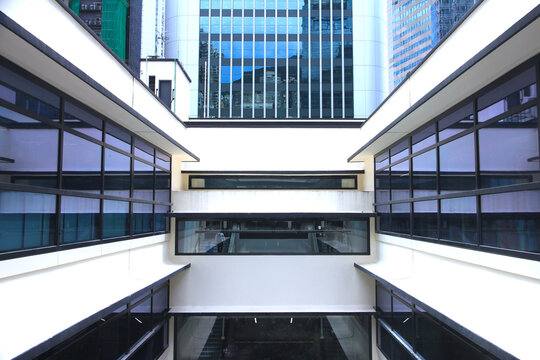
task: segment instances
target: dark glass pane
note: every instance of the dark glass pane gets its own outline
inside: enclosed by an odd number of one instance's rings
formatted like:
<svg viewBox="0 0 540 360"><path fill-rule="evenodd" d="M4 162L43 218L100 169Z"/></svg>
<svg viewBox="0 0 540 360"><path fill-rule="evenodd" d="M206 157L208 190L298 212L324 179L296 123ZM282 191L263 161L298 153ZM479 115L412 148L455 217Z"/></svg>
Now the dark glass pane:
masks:
<svg viewBox="0 0 540 360"><path fill-rule="evenodd" d="M67 360L76 359L87 360L100 359L100 344L99 333L98 329L93 329L95 330L89 332L78 338L70 344L68 344L63 348L56 354L52 356L52 359L57 360Z"/></svg>
<svg viewBox="0 0 540 360"><path fill-rule="evenodd" d="M538 181L540 173L539 149L538 136L538 123L537 108L533 107L510 116L479 130L480 164L480 181L481 187L491 187L509 185Z"/></svg>
<svg viewBox="0 0 540 360"><path fill-rule="evenodd" d="M135 234L152 232L153 228L153 204L137 203L133 203L132 229L132 234Z"/></svg>
<svg viewBox="0 0 540 360"><path fill-rule="evenodd" d="M56 196L52 195L18 192L0 191L0 252L49 246L54 245L55 232L56 226Z"/></svg>
<svg viewBox="0 0 540 360"><path fill-rule="evenodd" d="M156 324L160 321L165 319L169 308L169 290L167 285L161 289L153 294L152 303L152 312L154 320L154 324Z"/></svg>
<svg viewBox="0 0 540 360"><path fill-rule="evenodd" d="M390 200L390 173L389 169L384 170L384 171L376 173L375 178L376 200L376 202L384 202Z"/></svg>
<svg viewBox="0 0 540 360"><path fill-rule="evenodd" d="M532 67L515 76L511 79L496 87L484 95L478 98L478 106L479 110L478 117L479 122L483 122L507 111L519 105L536 98L537 94L536 85L536 67Z"/></svg>
<svg viewBox="0 0 540 360"><path fill-rule="evenodd" d="M405 303L399 299L393 296L393 309L392 326L395 332L397 332L401 338L403 338L410 346L414 345L414 326L413 313L410 305Z"/></svg>
<svg viewBox="0 0 540 360"><path fill-rule="evenodd" d="M76 190L97 194L101 193L101 156L102 146L66 132L65 131L63 145L63 162L62 166L63 170L62 185L63 189Z"/></svg>
<svg viewBox="0 0 540 360"><path fill-rule="evenodd" d="M84 110L68 101L65 102L64 124L66 127L96 139L97 140L102 141L103 133L103 120L88 111Z"/></svg>
<svg viewBox="0 0 540 360"><path fill-rule="evenodd" d="M417 156L412 159L413 173L412 186L413 184L413 197L431 196L437 194L437 177L436 154L436 148L427 152Z"/></svg>
<svg viewBox="0 0 540 360"><path fill-rule="evenodd" d="M0 72L2 76L0 79L0 98L16 106L22 110L27 111L55 122L59 122L59 115L60 97L52 92L38 85L32 81L20 75L1 65L0 66Z"/></svg>
<svg viewBox="0 0 540 360"><path fill-rule="evenodd" d="M105 142L118 148L124 151L131 153L131 137L128 133L116 126L110 123L106 123L106 131Z"/></svg>
<svg viewBox="0 0 540 360"><path fill-rule="evenodd" d="M154 186L154 168L151 166L136 160L134 162L134 188L133 197L139 199L149 200L153 200L154 192L153 194Z"/></svg>
<svg viewBox="0 0 540 360"><path fill-rule="evenodd" d="M472 133L455 140L440 147L440 186L442 194L476 189L475 167L474 136Z"/></svg>
<svg viewBox="0 0 540 360"><path fill-rule="evenodd" d="M379 323L378 322L377 331L377 344L379 348L385 356L389 359L393 359L392 356L392 344L394 340L387 330Z"/></svg>
<svg viewBox="0 0 540 360"><path fill-rule="evenodd" d="M131 346L152 329L152 321L151 302L151 298L148 298L136 306L130 311L129 319L129 342Z"/></svg>
<svg viewBox="0 0 540 360"><path fill-rule="evenodd" d="M390 222L390 205L380 205L382 206L377 206L376 210L377 212L377 229L381 231L391 231Z"/></svg>
<svg viewBox="0 0 540 360"><path fill-rule="evenodd" d="M404 234L410 234L410 203L400 203L391 205L391 212L392 210L391 219L391 231Z"/></svg>
<svg viewBox="0 0 540 360"><path fill-rule="evenodd" d="M391 184L392 200L398 200L410 198L410 192L409 161L405 161L391 167Z"/></svg>
<svg viewBox="0 0 540 360"><path fill-rule="evenodd" d="M111 238L125 236L129 235L129 203L121 201L104 200L103 219L103 238Z"/></svg>
<svg viewBox="0 0 540 360"><path fill-rule="evenodd" d="M470 103L461 108L446 116L438 122L439 128L439 141L441 141L464 131L465 130L474 126L473 105L474 104Z"/></svg>
<svg viewBox="0 0 540 360"><path fill-rule="evenodd" d="M60 234L60 243L72 243L86 241L99 238L100 222L100 203L99 199L85 198L62 196L61 201Z"/></svg>
<svg viewBox="0 0 540 360"><path fill-rule="evenodd" d="M441 226L440 235L441 239L467 243L477 243L476 197L464 197L466 198L445 199L441 200Z"/></svg>
<svg viewBox="0 0 540 360"><path fill-rule="evenodd" d="M389 156L388 151L385 151L384 153L380 155L375 158L375 162L376 170L378 170L383 167L387 166L389 163Z"/></svg>
<svg viewBox="0 0 540 360"><path fill-rule="evenodd" d="M123 197L127 198L130 197L131 181L130 173L131 171L131 158L112 150L105 148L105 177L104 181L105 193L107 195Z"/></svg>
<svg viewBox="0 0 540 360"><path fill-rule="evenodd" d="M159 205L155 205L155 222L154 226L155 226L154 230L155 232L164 231L168 231L169 229L169 220L166 216L166 215L169 211L169 206Z"/></svg>
<svg viewBox="0 0 540 360"><path fill-rule="evenodd" d="M135 145L134 154L138 157L149 162L154 162L154 148L146 143L142 141L137 138L135 138Z"/></svg>
<svg viewBox="0 0 540 360"><path fill-rule="evenodd" d="M376 291L376 304L377 310L381 312L381 317L385 322L390 323L392 316L392 297L389 291L377 284Z"/></svg>
<svg viewBox="0 0 540 360"><path fill-rule="evenodd" d="M497 194L481 196L482 222L482 244L489 246L531 252L540 253L540 190L526 191Z"/></svg>
<svg viewBox="0 0 540 360"><path fill-rule="evenodd" d="M156 169L156 177L155 196L155 200L161 202L166 202L166 203L170 201L170 191L171 187L170 182L170 173L161 171L160 169Z"/></svg>
<svg viewBox="0 0 540 360"><path fill-rule="evenodd" d="M207 176L190 176L190 188L199 189L356 189L356 176L213 176L209 175Z"/></svg>
<svg viewBox="0 0 540 360"><path fill-rule="evenodd" d="M442 336L441 327L433 321L426 315L422 315L417 313L415 317L416 323L416 345L415 350L426 359L438 359L444 356L441 352L441 347Z"/></svg>
<svg viewBox="0 0 540 360"><path fill-rule="evenodd" d="M157 150L156 151L156 165L160 166L168 170L170 170L171 164L171 157L164 154Z"/></svg>
<svg viewBox="0 0 540 360"><path fill-rule="evenodd" d="M117 360L122 354L127 352L128 338L128 312L118 316L115 315L124 310L119 309L108 316L104 319L109 320L100 329L100 333L102 352L102 360ZM108 318L114 316L117 316L111 319Z"/></svg>
<svg viewBox="0 0 540 360"><path fill-rule="evenodd" d="M0 105L0 144L1 148L0 159L0 182L47 187L57 187L58 155L58 130L38 121L8 109Z"/></svg>
<svg viewBox="0 0 540 360"><path fill-rule="evenodd" d="M412 136L412 152L414 153L432 145L436 144L436 131L435 124L434 124L420 131Z"/></svg>
<svg viewBox="0 0 540 360"><path fill-rule="evenodd" d="M409 147L408 149L409 140L407 139L390 149L391 161L392 163L405 157L410 154L409 153Z"/></svg>
<svg viewBox="0 0 540 360"><path fill-rule="evenodd" d="M414 203L413 225L413 235L431 238L436 239L438 236L437 225L438 227L437 216L438 205L436 199L431 201L423 201Z"/></svg>

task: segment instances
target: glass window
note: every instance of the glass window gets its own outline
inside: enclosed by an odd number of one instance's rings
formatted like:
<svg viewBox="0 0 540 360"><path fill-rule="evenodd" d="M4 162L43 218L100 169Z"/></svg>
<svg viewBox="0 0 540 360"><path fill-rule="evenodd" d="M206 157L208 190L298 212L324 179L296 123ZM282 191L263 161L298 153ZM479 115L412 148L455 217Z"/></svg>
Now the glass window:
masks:
<svg viewBox="0 0 540 360"><path fill-rule="evenodd" d="M151 300L151 296L136 306L130 311L129 319L129 342L132 347L140 338L141 338L148 332L152 329L152 321Z"/></svg>
<svg viewBox="0 0 540 360"><path fill-rule="evenodd" d="M389 156L388 151L385 151L384 153L376 157L375 160L376 170L378 170L385 166L387 166L389 163Z"/></svg>
<svg viewBox="0 0 540 360"><path fill-rule="evenodd" d="M392 200L400 200L410 198L410 188L409 165L409 161L405 161L391 167L391 186Z"/></svg>
<svg viewBox="0 0 540 360"><path fill-rule="evenodd" d="M56 224L56 196L54 195L20 192L6 191L0 191L0 252L10 251L40 247L52 246L54 243Z"/></svg>
<svg viewBox="0 0 540 360"><path fill-rule="evenodd" d="M86 192L97 194L101 194L101 158L102 146L66 132L65 131L63 144L62 185L64 189L76 190Z"/></svg>
<svg viewBox="0 0 540 360"><path fill-rule="evenodd" d="M412 158L413 176L412 182L413 188L413 197L432 196L437 194L437 176L436 153L436 149L434 149Z"/></svg>
<svg viewBox="0 0 540 360"><path fill-rule="evenodd" d="M535 67L531 67L518 75L491 90L484 95L478 98L478 106L479 110L478 117L479 122L483 122L507 111L519 105L536 98L536 71Z"/></svg>
<svg viewBox="0 0 540 360"><path fill-rule="evenodd" d="M168 231L168 223L169 225L168 219L166 216L169 211L169 206L161 205L155 205L155 219L154 230L155 232L164 231Z"/></svg>
<svg viewBox="0 0 540 360"><path fill-rule="evenodd" d="M482 244L486 246L538 253L540 253L540 190L530 191L513 192L481 196L482 222Z"/></svg>
<svg viewBox="0 0 540 360"><path fill-rule="evenodd" d="M129 202L107 200L102 201L104 205L103 212L103 239L109 238L120 237L129 235Z"/></svg>
<svg viewBox="0 0 540 360"><path fill-rule="evenodd" d="M459 138L449 143L443 145L439 147L440 165L440 182L441 194L476 189L475 164L474 135L472 133Z"/></svg>
<svg viewBox="0 0 540 360"><path fill-rule="evenodd" d="M0 98L16 106L21 109L32 113L55 122L59 122L60 108L60 97L49 90L20 75L1 65L0 66L0 72L2 76L0 80Z"/></svg>
<svg viewBox="0 0 540 360"><path fill-rule="evenodd" d="M390 172L388 168L381 172L376 173L375 179L376 197L376 202L384 202L390 200Z"/></svg>
<svg viewBox="0 0 540 360"><path fill-rule="evenodd" d="M8 109L0 105L0 159L0 182L48 187L57 187L58 165L58 141L59 131L47 125Z"/></svg>
<svg viewBox="0 0 540 360"><path fill-rule="evenodd" d="M441 221L440 238L442 239L465 243L475 244L477 242L476 197L463 197L465 198L441 199Z"/></svg>
<svg viewBox="0 0 540 360"><path fill-rule="evenodd" d="M381 318L389 323L391 322L392 314L392 297L389 291L381 286L377 285L376 290L376 305L377 309L381 312Z"/></svg>
<svg viewBox="0 0 540 360"><path fill-rule="evenodd" d="M96 116L84 110L68 101L65 102L64 125L67 127L91 137L102 142L103 130L103 121Z"/></svg>
<svg viewBox="0 0 540 360"><path fill-rule="evenodd" d="M414 153L422 150L436 143L436 133L435 124L434 124L418 132L412 136L412 152Z"/></svg>
<svg viewBox="0 0 540 360"><path fill-rule="evenodd" d="M151 232L153 228L153 204L137 203L133 203L132 229L132 234L136 234L145 233Z"/></svg>
<svg viewBox="0 0 540 360"><path fill-rule="evenodd" d="M151 166L136 160L134 162L134 175L133 182L134 180L133 189L134 187L133 197L138 199L149 200L153 200L154 178L154 168Z"/></svg>
<svg viewBox="0 0 540 360"><path fill-rule="evenodd" d="M400 203L391 205L391 231L396 233L409 234L410 232L410 203Z"/></svg>
<svg viewBox="0 0 540 360"><path fill-rule="evenodd" d="M439 128L439 141L443 140L460 133L474 126L473 105L472 103L469 103L464 106L450 114L446 116L438 122Z"/></svg>
<svg viewBox="0 0 540 360"><path fill-rule="evenodd" d="M60 244L74 243L91 240L99 238L99 233L100 225L99 221L100 217L100 200L98 199L76 197L62 196L61 201L60 234Z"/></svg>
<svg viewBox="0 0 540 360"><path fill-rule="evenodd" d="M106 131L105 142L122 150L127 152L131 152L131 137L128 133L114 125L110 123L106 123Z"/></svg>
<svg viewBox="0 0 540 360"><path fill-rule="evenodd" d="M131 183L131 158L110 149L105 148L105 175L104 184L105 194L108 195L123 197L127 198L130 197Z"/></svg>
<svg viewBox="0 0 540 360"><path fill-rule="evenodd" d="M413 235L435 239L438 238L438 233L437 229L438 225L437 218L438 207L437 200L433 200L431 201L423 201L414 203L413 223Z"/></svg>
<svg viewBox="0 0 540 360"><path fill-rule="evenodd" d="M392 309L392 326L395 331L408 343L412 346L414 345L414 325L413 314L412 310L411 305L407 304L403 301L394 296L392 300L393 304Z"/></svg>
<svg viewBox="0 0 540 360"><path fill-rule="evenodd" d="M532 182L538 179L540 171L539 153L537 108L533 107L502 119L479 130L480 166L480 181L481 187L492 187Z"/></svg>
<svg viewBox="0 0 540 360"><path fill-rule="evenodd" d="M137 138L135 138L135 145L134 154L138 157L149 162L154 162L154 148L146 143L142 141Z"/></svg>
<svg viewBox="0 0 540 360"><path fill-rule="evenodd" d="M395 146L390 150L391 160L392 163L401 159L409 155L409 148L408 150L409 145L409 141L410 140L406 139L405 140Z"/></svg>

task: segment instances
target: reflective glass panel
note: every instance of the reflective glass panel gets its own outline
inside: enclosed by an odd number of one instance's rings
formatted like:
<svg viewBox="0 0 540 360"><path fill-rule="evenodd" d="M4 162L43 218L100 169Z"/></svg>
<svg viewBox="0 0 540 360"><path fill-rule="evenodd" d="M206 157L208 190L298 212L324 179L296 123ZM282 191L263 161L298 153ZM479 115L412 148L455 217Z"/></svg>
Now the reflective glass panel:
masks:
<svg viewBox="0 0 540 360"><path fill-rule="evenodd" d="M482 216L482 244L488 246L536 253L540 253L540 190L534 191L526 191L497 194L481 196Z"/></svg>
<svg viewBox="0 0 540 360"><path fill-rule="evenodd" d="M106 148L105 151L105 177L104 182L105 194L108 195L130 198L131 182L131 158L113 150Z"/></svg>
<svg viewBox="0 0 540 360"><path fill-rule="evenodd" d="M131 137L128 133L116 126L110 123L106 123L106 131L105 142L127 152L131 152Z"/></svg>
<svg viewBox="0 0 540 360"><path fill-rule="evenodd" d="M134 162L134 180L133 189L134 187L133 197L139 199L149 200L153 200L154 178L154 168L149 165L136 160Z"/></svg>
<svg viewBox="0 0 540 360"><path fill-rule="evenodd" d="M103 239L125 236L129 235L129 202L108 200L104 200L103 219Z"/></svg>
<svg viewBox="0 0 540 360"><path fill-rule="evenodd" d="M439 147L440 165L440 182L441 194L476 189L475 166L474 135L472 133L459 138L449 143L443 145Z"/></svg>
<svg viewBox="0 0 540 360"><path fill-rule="evenodd" d="M63 144L62 187L65 189L81 191L97 194L101 193L101 158L102 146L69 133L65 131Z"/></svg>
<svg viewBox="0 0 540 360"><path fill-rule="evenodd" d="M26 249L50 246L54 245L55 232L56 226L56 196L54 195L20 192L0 191L0 252Z"/></svg>
<svg viewBox="0 0 540 360"><path fill-rule="evenodd" d="M465 198L443 199L441 201L441 219L440 238L442 239L465 243L469 243L473 244L477 243L477 238L476 201L476 197L463 197Z"/></svg>
<svg viewBox="0 0 540 360"><path fill-rule="evenodd" d="M410 188L409 165L409 161L405 161L390 167L391 173L391 190L392 200L400 200L410 198Z"/></svg>
<svg viewBox="0 0 540 360"><path fill-rule="evenodd" d="M441 141L464 131L465 130L474 126L473 105L474 104L470 103L461 108L446 116L438 122L439 130L439 141Z"/></svg>
<svg viewBox="0 0 540 360"><path fill-rule="evenodd" d="M99 224L100 214L100 200L98 199L62 196L61 201L60 232L60 243L63 244L79 242L91 240L99 238L100 222Z"/></svg>
<svg viewBox="0 0 540 360"><path fill-rule="evenodd" d="M132 234L135 234L151 232L153 229L153 205L144 203L133 203L132 229Z"/></svg>
<svg viewBox="0 0 540 360"><path fill-rule="evenodd" d="M438 222L437 217L438 207L437 200L433 200L429 201L414 202L413 224L413 235L430 238L436 239L438 236L438 230L437 232Z"/></svg>
<svg viewBox="0 0 540 360"><path fill-rule="evenodd" d="M410 203L400 203L391 205L391 231L396 233L409 234L410 232Z"/></svg>
<svg viewBox="0 0 540 360"><path fill-rule="evenodd" d="M103 121L95 115L75 105L68 101L65 102L64 124L66 127L91 137L102 142L103 132Z"/></svg>
<svg viewBox="0 0 540 360"><path fill-rule="evenodd" d="M481 187L491 187L509 185L537 181L540 177L539 145L538 140L538 123L537 108L533 107L502 119L479 130L480 164L480 181Z"/></svg>

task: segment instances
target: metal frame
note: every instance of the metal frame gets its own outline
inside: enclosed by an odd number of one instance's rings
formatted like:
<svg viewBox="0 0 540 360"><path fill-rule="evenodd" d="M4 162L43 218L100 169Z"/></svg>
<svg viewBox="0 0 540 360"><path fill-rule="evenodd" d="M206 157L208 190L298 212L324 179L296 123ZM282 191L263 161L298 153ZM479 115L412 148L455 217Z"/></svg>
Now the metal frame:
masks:
<svg viewBox="0 0 540 360"><path fill-rule="evenodd" d="M486 188L480 188L480 172L479 131L509 116L535 106L538 108L540 104L538 93L536 98L502 113L484 122L478 122L478 108L477 99L526 69L534 66L536 70L536 85L538 90L540 83L540 55L536 55L508 72L487 86L468 97L448 110L439 115L410 134L395 142L385 150L376 154L375 158L385 154L388 158L388 164L377 169L376 161L373 168L375 179L385 171L389 171L384 176L390 180L392 176L391 167L409 161L409 198L396 200L392 200L392 184L389 180L388 188L384 190L389 192L389 201L376 200L374 204L376 206L410 203L410 227L408 233L402 233L389 230L381 230L377 224L377 232L391 235L461 247L477 250L535 260L540 260L540 254L526 251L488 246L482 243L482 213L480 196L485 195L540 189L540 181ZM447 194L441 194L440 147L471 134L474 138L474 157L475 163L474 174L476 188ZM476 229L477 239L475 244L463 243L440 238L441 218L441 200L463 197L476 197ZM413 158L436 149L436 195L418 197L414 197L412 181L413 177L412 164ZM437 200L437 227L438 235L436 239L413 235L414 223L414 202ZM461 132L443 140L439 139L439 121L469 103L473 105L473 126ZM429 127L435 125L435 143L411 154L412 148L412 137ZM394 162L391 162L390 149L401 143L404 139L408 139L408 155ZM392 210L390 205L389 215L392 220ZM538 126L538 139L540 139L540 126ZM523 172L524 176L531 172Z"/></svg>
<svg viewBox="0 0 540 360"><path fill-rule="evenodd" d="M189 175L189 183L188 187L190 190L205 189L227 189L248 190L259 189L268 190L272 189L279 190L358 190L358 177L353 175L341 175L343 176L335 175L306 175L302 176L296 175L289 176L277 175ZM312 179L350 179L354 180L354 187L348 188L339 187L325 188L312 188L308 187L304 188L284 187L278 187L274 188L262 187L237 188L225 187L200 188L192 186L192 179L203 178L203 179L210 178L225 178L248 179L281 179L292 178L290 177L296 178L300 177Z"/></svg>

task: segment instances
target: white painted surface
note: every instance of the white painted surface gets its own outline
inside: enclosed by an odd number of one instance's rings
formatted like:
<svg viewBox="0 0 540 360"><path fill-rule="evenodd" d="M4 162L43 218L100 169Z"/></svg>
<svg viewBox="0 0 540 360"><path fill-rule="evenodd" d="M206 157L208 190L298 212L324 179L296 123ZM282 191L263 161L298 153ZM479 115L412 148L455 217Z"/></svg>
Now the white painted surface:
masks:
<svg viewBox="0 0 540 360"><path fill-rule="evenodd" d="M0 304L2 323L0 330L0 359L9 359L18 355L116 302L186 266L185 264L171 264L164 262L167 243L161 243L132 249L104 256L96 256L95 246L68 251L73 255L76 251L80 256L72 256L65 264L22 274L26 269L19 268L20 276L3 277L0 281ZM26 265L39 256L24 258ZM59 252L57 257L68 252ZM42 265L49 265L46 260ZM8 265L1 262L2 266Z"/></svg>
<svg viewBox="0 0 540 360"><path fill-rule="evenodd" d="M334 212L373 213L374 211L372 204L374 200L373 192L350 190L346 191L324 190L191 190L187 191L173 191L172 198L173 204L173 212L248 213L330 213Z"/></svg>
<svg viewBox="0 0 540 360"><path fill-rule="evenodd" d="M536 325L540 320L540 310L537 303L540 298L540 267L537 262L490 254L481 255L474 251L453 248L394 237L378 235L380 240L377 244L378 261L372 264L363 265L364 267L478 335L491 342L520 359L538 359L537 341L539 332ZM509 308L512 312L512 316L501 315Z"/></svg>
<svg viewBox="0 0 540 360"><path fill-rule="evenodd" d="M183 171L195 170L234 171L296 171L300 170L311 171L330 171L363 170L363 163L347 163L346 159L356 149L361 129L293 128L187 128L188 141L186 145L200 157L201 161L197 163L183 163Z"/></svg>
<svg viewBox="0 0 540 360"><path fill-rule="evenodd" d="M538 4L538 0L525 0L517 2L511 6L504 0L484 0L471 14L426 60L386 101L367 121L356 141L356 149L360 148L435 87L491 43L534 8ZM398 125L388 131L380 139L356 156L354 160L361 160L366 156L374 154L433 118L480 89L524 61L540 52L540 20L537 19L534 23L486 57L412 113Z"/></svg>
<svg viewBox="0 0 540 360"><path fill-rule="evenodd" d="M172 312L236 312L240 313L261 312L269 313L278 312L330 312L334 313L345 312L360 312L371 311L374 304L374 283L370 277L357 271L353 266L354 262L369 262L369 256L286 256L247 256L204 256L176 257L176 261L183 263L188 262L192 265L187 276L179 276L171 281L171 304Z"/></svg>

